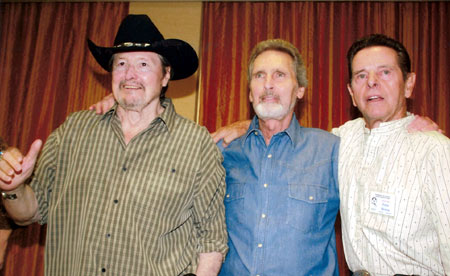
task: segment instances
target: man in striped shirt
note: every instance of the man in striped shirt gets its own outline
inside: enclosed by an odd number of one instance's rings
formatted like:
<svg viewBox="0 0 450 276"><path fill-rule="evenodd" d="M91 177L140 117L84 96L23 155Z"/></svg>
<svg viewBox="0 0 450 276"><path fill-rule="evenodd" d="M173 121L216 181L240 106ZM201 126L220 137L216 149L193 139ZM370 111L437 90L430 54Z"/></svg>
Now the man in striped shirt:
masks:
<svg viewBox="0 0 450 276"><path fill-rule="evenodd" d="M341 202L342 235L346 259L350 269L360 275L392 275L396 274L415 275L450 275L450 139L437 132L421 132L409 133L406 128L415 117L407 112L406 99L410 97L415 83L415 75L411 70L409 55L401 43L383 35L372 35L356 41L347 53L350 80L348 88L354 104L361 112L363 117L348 122L332 132L341 137L341 144L339 158L339 183Z"/></svg>
<svg viewBox="0 0 450 276"><path fill-rule="evenodd" d="M192 122L177 115L170 100L163 97L169 80L186 78L195 72L198 66L198 58L191 46L184 41L164 38L146 15L129 15L121 23L113 47L99 47L89 40L89 48L99 64L106 70L112 72L112 91L118 104L101 116L89 111L78 112L68 117L65 123L52 133L47 140L35 170L35 163L42 143L39 139L33 143L28 154L24 156L15 148L10 148L2 154L0 161L0 187L5 207L17 224L26 225L36 221L47 226L45 275L143 275L174 276L195 273L199 275L217 275L227 250L227 238L224 215L225 172L221 164L222 156L206 130Z"/></svg>

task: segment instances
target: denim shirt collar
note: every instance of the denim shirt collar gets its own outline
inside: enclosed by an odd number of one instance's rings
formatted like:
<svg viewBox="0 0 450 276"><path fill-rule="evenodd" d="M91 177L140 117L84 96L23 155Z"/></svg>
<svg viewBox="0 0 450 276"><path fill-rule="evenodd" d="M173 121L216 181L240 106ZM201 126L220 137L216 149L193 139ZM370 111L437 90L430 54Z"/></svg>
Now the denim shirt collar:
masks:
<svg viewBox="0 0 450 276"><path fill-rule="evenodd" d="M293 113L291 121L288 128L274 135L274 137L279 135L283 135L285 134L289 138L291 146L295 146L293 145L298 144L303 140L301 128L304 128L299 124L297 119L295 113ZM259 120L257 116L255 115L252 120L250 125L245 135L243 136L245 137L242 141L242 145L243 147L250 134L251 134L255 132L262 136L262 133L259 127Z"/></svg>

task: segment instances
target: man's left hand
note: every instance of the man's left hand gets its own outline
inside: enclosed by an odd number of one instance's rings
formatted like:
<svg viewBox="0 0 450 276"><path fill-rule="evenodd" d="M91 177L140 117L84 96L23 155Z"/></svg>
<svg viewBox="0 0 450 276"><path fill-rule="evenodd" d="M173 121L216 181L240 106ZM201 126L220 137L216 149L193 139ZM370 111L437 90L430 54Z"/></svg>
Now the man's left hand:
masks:
<svg viewBox="0 0 450 276"><path fill-rule="evenodd" d="M107 112L113 106L115 102L115 100L112 93L111 93L106 96L100 101L90 106L89 109L96 112L96 114L103 114Z"/></svg>
<svg viewBox="0 0 450 276"><path fill-rule="evenodd" d="M415 119L407 126L408 132L412 133L418 131L422 132L429 131L437 131L443 134L443 130L441 130L437 124L428 117L426 117L415 115Z"/></svg>

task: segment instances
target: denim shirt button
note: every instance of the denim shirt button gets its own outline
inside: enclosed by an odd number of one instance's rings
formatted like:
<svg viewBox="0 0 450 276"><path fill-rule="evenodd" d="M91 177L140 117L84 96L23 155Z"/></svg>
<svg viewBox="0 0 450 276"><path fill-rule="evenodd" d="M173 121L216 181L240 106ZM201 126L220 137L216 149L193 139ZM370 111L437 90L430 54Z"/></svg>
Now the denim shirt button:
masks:
<svg viewBox="0 0 450 276"><path fill-rule="evenodd" d="M258 246L258 248L262 248L263 244L262 246L262 243L259 243Z"/></svg>
<svg viewBox="0 0 450 276"><path fill-rule="evenodd" d="M268 156L268 158L272 158L272 154L268 154L267 158Z"/></svg>
<svg viewBox="0 0 450 276"><path fill-rule="evenodd" d="M309 200L312 200L310 201L314 200L314 197L313 196L309 196Z"/></svg>
<svg viewBox="0 0 450 276"><path fill-rule="evenodd" d="M266 184L265 182L263 186L265 187L263 188L265 188L269 187L268 186L267 182Z"/></svg>

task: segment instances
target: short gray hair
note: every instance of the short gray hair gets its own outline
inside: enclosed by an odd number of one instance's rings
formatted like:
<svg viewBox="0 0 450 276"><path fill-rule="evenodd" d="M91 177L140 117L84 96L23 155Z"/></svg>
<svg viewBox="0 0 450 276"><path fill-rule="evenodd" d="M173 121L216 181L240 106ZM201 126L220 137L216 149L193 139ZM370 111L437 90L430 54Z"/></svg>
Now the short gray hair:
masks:
<svg viewBox="0 0 450 276"><path fill-rule="evenodd" d="M248 73L247 77L249 84L252 77L252 73L255 59L262 53L269 50L273 50L283 52L289 54L293 59L293 67L299 87L307 87L308 82L306 74L306 68L304 64L303 60L298 50L295 46L288 42L284 40L280 39L271 39L260 42L253 49L249 60Z"/></svg>

